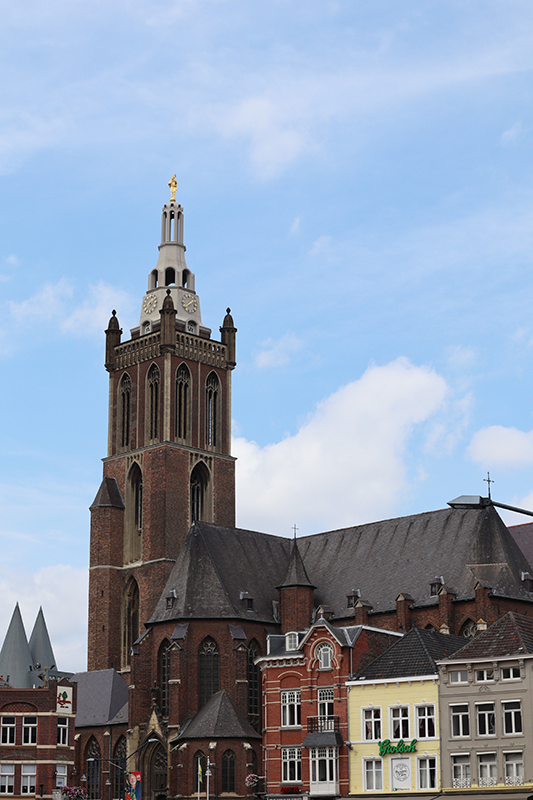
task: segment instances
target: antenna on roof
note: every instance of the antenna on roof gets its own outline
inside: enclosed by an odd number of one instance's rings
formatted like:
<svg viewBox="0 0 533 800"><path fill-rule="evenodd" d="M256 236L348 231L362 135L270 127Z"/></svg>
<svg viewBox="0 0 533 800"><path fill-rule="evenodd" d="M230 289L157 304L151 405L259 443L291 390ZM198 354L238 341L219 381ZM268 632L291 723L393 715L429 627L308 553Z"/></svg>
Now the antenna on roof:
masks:
<svg viewBox="0 0 533 800"><path fill-rule="evenodd" d="M494 483L494 481L490 479L490 474L491 473L487 472L487 478L482 480L488 483L488 498L490 501L491 497L491 483Z"/></svg>

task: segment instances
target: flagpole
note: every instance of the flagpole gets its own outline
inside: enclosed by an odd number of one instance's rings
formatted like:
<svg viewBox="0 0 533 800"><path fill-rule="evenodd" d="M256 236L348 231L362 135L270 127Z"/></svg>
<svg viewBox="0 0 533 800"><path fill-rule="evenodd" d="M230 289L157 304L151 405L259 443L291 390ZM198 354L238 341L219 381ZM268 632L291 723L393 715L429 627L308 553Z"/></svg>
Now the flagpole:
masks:
<svg viewBox="0 0 533 800"><path fill-rule="evenodd" d="M210 758L208 753L207 762L207 771L206 769L207 783L206 800L209 800L209 789L210 769Z"/></svg>

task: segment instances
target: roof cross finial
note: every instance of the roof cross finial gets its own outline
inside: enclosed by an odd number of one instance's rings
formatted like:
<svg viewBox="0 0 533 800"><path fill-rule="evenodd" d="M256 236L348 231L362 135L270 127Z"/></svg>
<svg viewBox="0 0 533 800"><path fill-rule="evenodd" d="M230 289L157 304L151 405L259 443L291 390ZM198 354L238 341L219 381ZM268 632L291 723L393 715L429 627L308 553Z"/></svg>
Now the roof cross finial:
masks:
<svg viewBox="0 0 533 800"><path fill-rule="evenodd" d="M295 541L297 537L297 532L299 529L296 525L295 523L292 528L293 530L293 537Z"/></svg>
<svg viewBox="0 0 533 800"><path fill-rule="evenodd" d="M177 197L175 197L178 184L175 173L168 183L171 192L171 196L170 200L175 202L176 198Z"/></svg>
<svg viewBox="0 0 533 800"><path fill-rule="evenodd" d="M490 479L490 474L491 473L487 472L487 478L482 480L488 483L488 495L489 501L491 498L491 483L492 483L496 482Z"/></svg>

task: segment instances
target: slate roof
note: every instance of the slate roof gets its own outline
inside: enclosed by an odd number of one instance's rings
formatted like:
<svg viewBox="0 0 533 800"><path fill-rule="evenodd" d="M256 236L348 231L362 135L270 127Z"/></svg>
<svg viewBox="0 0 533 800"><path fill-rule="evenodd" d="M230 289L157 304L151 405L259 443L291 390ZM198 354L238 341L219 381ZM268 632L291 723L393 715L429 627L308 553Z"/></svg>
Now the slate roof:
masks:
<svg viewBox="0 0 533 800"><path fill-rule="evenodd" d="M311 583L308 576L301 556L299 550L296 539L294 538L286 574L282 584L276 588L291 587L307 587L316 588Z"/></svg>
<svg viewBox="0 0 533 800"><path fill-rule="evenodd" d="M492 587L494 594L531 602L533 597L521 583L521 572L530 570L529 563L493 507L458 509L451 508L301 537L291 566L292 542L285 538L247 530L228 528L197 522L192 526L159 601L148 623L195 618L247 619L272 624L277 622L273 605L278 599L277 587L285 584L286 579L298 581L305 580L316 587L314 604L329 606L333 612L333 619L347 618L346 596L356 587L373 609L372 613L394 610L398 593L411 595L416 605L437 605L438 599L430 595L430 583L435 575L442 575L445 584L456 592L459 599L473 596L476 582L483 579ZM246 592L255 600L251 611L240 598L241 592ZM166 608L166 597L174 589L177 598L171 609Z"/></svg>
<svg viewBox="0 0 533 800"><path fill-rule="evenodd" d="M514 526L510 526L508 529L514 540L520 548L530 565L533 565L533 522ZM533 575L533 566L530 566L529 572Z"/></svg>
<svg viewBox="0 0 533 800"><path fill-rule="evenodd" d="M115 478L104 477L96 496L90 508L105 507L113 507L121 509L126 508L117 482Z"/></svg>
<svg viewBox="0 0 533 800"><path fill-rule="evenodd" d="M113 669L75 673L70 680L78 683L77 703L76 728L83 727L105 725L117 722L127 722L128 686L121 676Z"/></svg>
<svg viewBox="0 0 533 800"><path fill-rule="evenodd" d="M507 656L533 654L533 619L528 616L513 612L509 612L483 631L477 635L453 655L453 660L467 660L480 658L489 660Z"/></svg>
<svg viewBox="0 0 533 800"><path fill-rule="evenodd" d="M0 675L12 688L32 688L34 682L39 686L41 682L35 673L35 681L32 681L33 675L32 671L33 660L27 639L18 602L14 610L0 653Z"/></svg>
<svg viewBox="0 0 533 800"><path fill-rule="evenodd" d="M29 641L29 646L34 665L40 664L40 669L50 669L57 666L46 624L41 606L38 613Z"/></svg>
<svg viewBox="0 0 533 800"><path fill-rule="evenodd" d="M223 690L213 695L194 717L184 725L178 736L172 741L171 745L188 739L217 738L257 739L262 737L255 731L246 718L236 709L227 693Z"/></svg>
<svg viewBox="0 0 533 800"><path fill-rule="evenodd" d="M414 627L384 652L357 673L356 679L372 680L393 679L438 674L436 661L454 653L464 645L464 638L443 634L437 632Z"/></svg>

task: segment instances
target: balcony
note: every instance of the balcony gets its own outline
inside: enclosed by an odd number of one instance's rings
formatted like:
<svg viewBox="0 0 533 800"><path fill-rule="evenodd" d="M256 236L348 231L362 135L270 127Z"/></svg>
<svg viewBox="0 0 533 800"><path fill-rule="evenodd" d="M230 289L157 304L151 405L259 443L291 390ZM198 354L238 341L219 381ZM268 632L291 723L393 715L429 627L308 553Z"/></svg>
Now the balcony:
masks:
<svg viewBox="0 0 533 800"><path fill-rule="evenodd" d="M307 729L308 733L338 732L340 730L339 723L339 716L316 716L307 718Z"/></svg>

